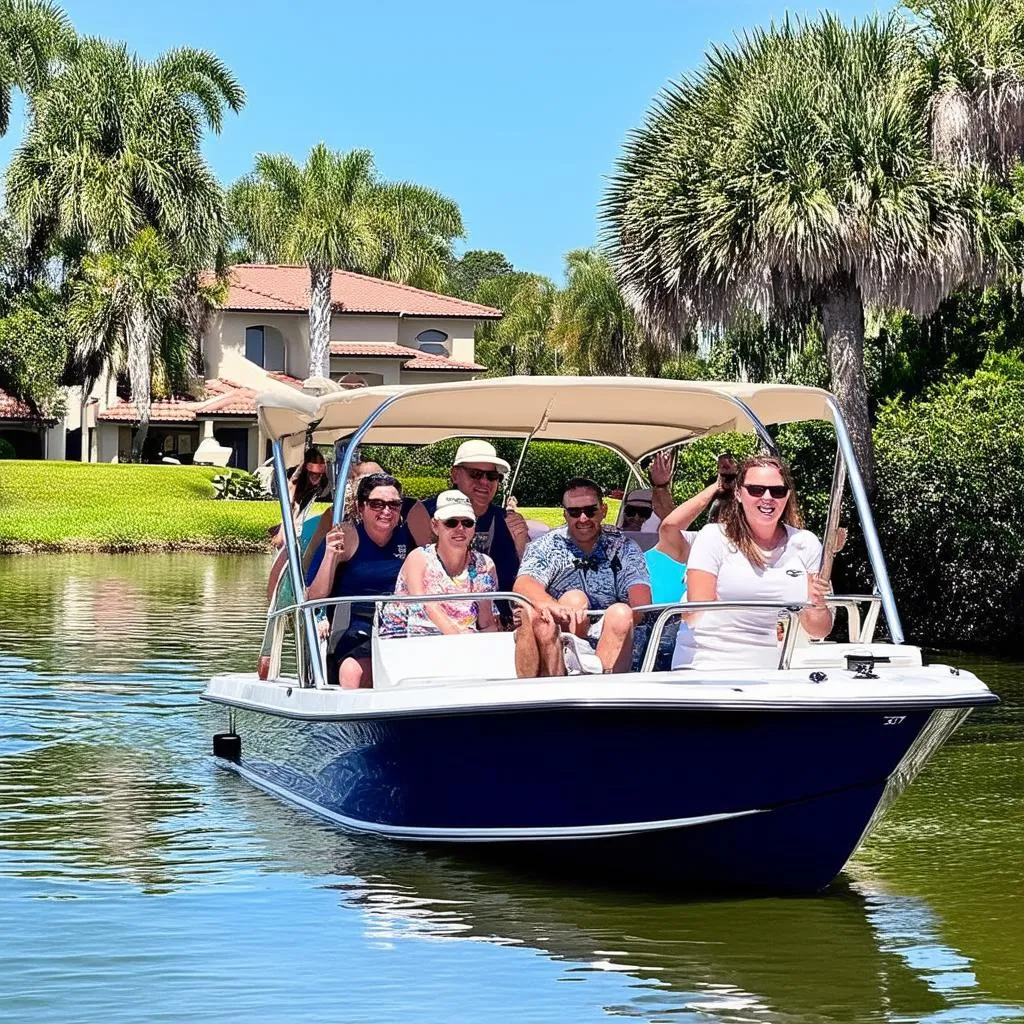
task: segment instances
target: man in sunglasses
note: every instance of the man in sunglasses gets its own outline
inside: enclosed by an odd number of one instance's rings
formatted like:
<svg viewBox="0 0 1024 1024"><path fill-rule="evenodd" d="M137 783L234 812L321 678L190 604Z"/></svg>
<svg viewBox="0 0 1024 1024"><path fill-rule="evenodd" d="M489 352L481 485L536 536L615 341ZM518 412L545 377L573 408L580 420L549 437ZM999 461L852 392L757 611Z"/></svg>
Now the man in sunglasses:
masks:
<svg viewBox="0 0 1024 1024"><path fill-rule="evenodd" d="M627 534L639 534L648 536L634 537L644 550L656 542L660 523L673 509L671 482L675 465L675 452L663 451L656 454L648 470L651 487L632 490L626 494L622 504L621 527Z"/></svg>
<svg viewBox="0 0 1024 1024"><path fill-rule="evenodd" d="M579 476L568 481L563 494L563 511L566 525L534 540L525 554L513 589L531 601L535 611L525 611L516 636L516 673L522 677L588 672L624 672L630 667L636 618L633 608L651 603L650 579L643 554L635 542L625 537L620 529L602 524L608 512L600 485ZM602 609L605 616L592 622L587 612Z"/></svg>
<svg viewBox="0 0 1024 1024"><path fill-rule="evenodd" d="M450 473L452 486L470 498L476 519L473 549L490 556L498 571L498 590L511 590L516 578L523 553L529 540L528 528L525 519L515 510L502 508L495 500L500 482L510 471L509 463L499 457L493 445L483 440L468 440L459 445ZM408 513L408 525L414 539L420 547L432 543L431 520L435 514L437 497L416 503Z"/></svg>

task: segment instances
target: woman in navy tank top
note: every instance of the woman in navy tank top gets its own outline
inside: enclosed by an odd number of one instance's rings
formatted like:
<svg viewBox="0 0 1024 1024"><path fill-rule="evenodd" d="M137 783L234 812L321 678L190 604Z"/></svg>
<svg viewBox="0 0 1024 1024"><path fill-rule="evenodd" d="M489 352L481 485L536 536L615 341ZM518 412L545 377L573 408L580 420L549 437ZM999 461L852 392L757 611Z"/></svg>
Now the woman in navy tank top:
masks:
<svg viewBox="0 0 1024 1024"><path fill-rule="evenodd" d="M356 497L357 523L341 522L326 534L323 559L308 586L308 598L392 594L406 554L415 546L400 516L402 505L401 486L396 479L385 473L374 473L359 479ZM351 615L344 630L334 629L328 655L328 679L337 680L343 688L372 687L371 638L374 608L372 603L350 605ZM344 616L344 606L339 606L336 615Z"/></svg>

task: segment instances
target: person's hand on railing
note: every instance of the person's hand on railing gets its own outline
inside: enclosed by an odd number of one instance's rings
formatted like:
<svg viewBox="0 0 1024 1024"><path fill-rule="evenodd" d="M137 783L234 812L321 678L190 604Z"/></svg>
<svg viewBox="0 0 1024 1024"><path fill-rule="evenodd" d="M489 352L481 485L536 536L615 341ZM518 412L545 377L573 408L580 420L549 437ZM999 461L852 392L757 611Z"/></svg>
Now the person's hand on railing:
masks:
<svg viewBox="0 0 1024 1024"><path fill-rule="evenodd" d="M587 609L571 607L555 603L547 606L550 610L552 617L564 631L578 633L589 625L589 614Z"/></svg>

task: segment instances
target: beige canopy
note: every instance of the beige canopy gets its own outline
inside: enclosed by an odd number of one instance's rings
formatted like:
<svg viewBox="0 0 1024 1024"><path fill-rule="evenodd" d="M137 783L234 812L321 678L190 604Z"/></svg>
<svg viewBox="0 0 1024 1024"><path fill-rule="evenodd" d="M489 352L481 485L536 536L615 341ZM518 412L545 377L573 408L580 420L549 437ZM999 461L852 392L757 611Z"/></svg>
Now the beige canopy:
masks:
<svg viewBox="0 0 1024 1024"><path fill-rule="evenodd" d="M366 443L422 445L453 436L530 436L540 440L581 441L606 445L634 462L651 453L704 435L733 431L748 433L756 430L744 405L765 425L797 421L832 419L827 391L794 385L697 382L645 378L524 376L424 385L388 385L335 392L316 398L283 388L261 394L257 402L261 424L272 439L287 438L288 462L297 461L307 428L314 427L314 442L324 444L353 433L385 400L394 399L363 438Z"/></svg>

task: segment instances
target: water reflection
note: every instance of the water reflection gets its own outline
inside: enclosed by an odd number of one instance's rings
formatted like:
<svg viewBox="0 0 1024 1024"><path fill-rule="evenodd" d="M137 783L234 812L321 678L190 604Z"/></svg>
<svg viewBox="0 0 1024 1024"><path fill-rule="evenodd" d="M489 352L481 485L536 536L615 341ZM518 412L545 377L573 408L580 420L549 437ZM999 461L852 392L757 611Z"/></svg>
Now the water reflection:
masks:
<svg viewBox="0 0 1024 1024"><path fill-rule="evenodd" d="M1024 997L1024 746L1021 725L1024 683L1019 665L980 672L1007 699L995 716L980 715L909 791L836 888L822 899L681 903L537 879L500 865L346 836L266 796L210 762L209 736L222 725L222 711L200 705L197 698L210 673L248 666L263 627L263 560L183 556L0 559L0 590L7 600L0 622L0 905L24 942L16 955L0 949L0 988L14 1017L136 1021L140 993L162 1019L177 1019L195 976L204 978L204 1017L261 1020L298 1019L285 979L302 977L301 1002L309 1021L337 1017L338 986L324 958L350 965L344 996L349 1019L476 1019L493 1014L541 1020L625 1017L733 1021L989 1021L1018 1019Z"/></svg>
<svg viewBox="0 0 1024 1024"><path fill-rule="evenodd" d="M927 900L888 893L883 883L861 870L859 880L841 882L821 898L682 903L555 883L468 858L339 835L229 776L222 785L232 791L232 802L260 821L262 834L284 863L312 873L338 892L341 907L361 913L366 940L392 945L408 941L454 943L472 941L534 949L563 964L565 980L612 972L631 978L631 999L605 1009L612 1014L661 1020L663 1014L693 1014L701 1019L767 1021L1009 1020L1024 1016L1024 1009L995 1001L979 988L970 958L942 941L940 921ZM350 876L341 882L328 881L336 875Z"/></svg>

